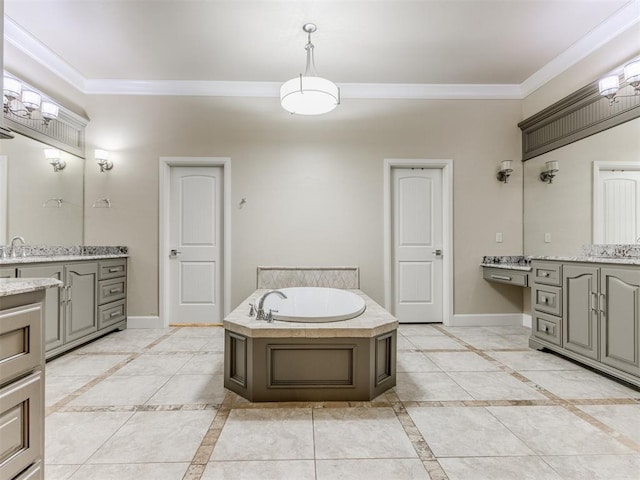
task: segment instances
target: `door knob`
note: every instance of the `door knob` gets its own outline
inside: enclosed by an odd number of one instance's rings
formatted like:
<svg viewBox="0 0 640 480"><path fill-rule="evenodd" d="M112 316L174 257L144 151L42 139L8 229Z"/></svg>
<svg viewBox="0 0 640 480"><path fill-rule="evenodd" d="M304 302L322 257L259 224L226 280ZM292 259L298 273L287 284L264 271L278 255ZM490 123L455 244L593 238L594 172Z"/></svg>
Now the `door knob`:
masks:
<svg viewBox="0 0 640 480"><path fill-rule="evenodd" d="M442 256L442 250L440 249L436 249L436 251L435 249L433 253L434 255L434 256L438 257Z"/></svg>
<svg viewBox="0 0 640 480"><path fill-rule="evenodd" d="M172 257L176 257L182 253L182 252L176 249L171 249L170 252L170 256Z"/></svg>

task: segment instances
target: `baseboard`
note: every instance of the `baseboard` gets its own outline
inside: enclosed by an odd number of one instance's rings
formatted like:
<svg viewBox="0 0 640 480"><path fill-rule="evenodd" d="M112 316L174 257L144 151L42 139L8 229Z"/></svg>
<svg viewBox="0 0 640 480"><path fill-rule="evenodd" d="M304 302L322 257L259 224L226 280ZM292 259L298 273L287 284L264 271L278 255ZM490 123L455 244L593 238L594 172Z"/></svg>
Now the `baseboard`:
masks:
<svg viewBox="0 0 640 480"><path fill-rule="evenodd" d="M524 313L522 315L522 326L529 328L532 328L532 315Z"/></svg>
<svg viewBox="0 0 640 480"><path fill-rule="evenodd" d="M127 319L127 328L136 329L166 328L165 327L159 316L129 316Z"/></svg>
<svg viewBox="0 0 640 480"><path fill-rule="evenodd" d="M520 326L524 324L523 315L522 313L515 313L511 314L454 314L450 327L451 326Z"/></svg>

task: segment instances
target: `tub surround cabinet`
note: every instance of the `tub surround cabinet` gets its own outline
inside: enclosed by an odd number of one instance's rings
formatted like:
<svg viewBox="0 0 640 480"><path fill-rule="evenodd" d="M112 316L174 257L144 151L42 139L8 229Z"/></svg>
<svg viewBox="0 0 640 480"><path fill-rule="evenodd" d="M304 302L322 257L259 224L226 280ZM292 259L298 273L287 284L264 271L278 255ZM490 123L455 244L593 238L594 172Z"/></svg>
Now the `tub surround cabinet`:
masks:
<svg viewBox="0 0 640 480"><path fill-rule="evenodd" d="M70 261L51 260L45 263L36 263L20 264L13 268L16 277L25 278L52 278L63 282L62 288L47 291L45 302L46 311L45 346L47 359L55 356L113 330L126 328L126 286L127 258L110 259L107 260L81 261Z"/></svg>
<svg viewBox="0 0 640 480"><path fill-rule="evenodd" d="M42 332L46 315L44 306L45 290L54 291L60 282L50 279L25 280L21 279L0 280L0 480L35 480L44 478L44 344Z"/></svg>
<svg viewBox="0 0 640 480"><path fill-rule="evenodd" d="M269 323L248 316L247 303L253 303L266 290L258 290L244 302L225 319L225 351L224 386L253 402L264 401L370 401L396 384L396 332L398 324L396 319L360 291L355 291L365 300L366 312L355 318L341 321L320 323L304 323L276 321Z"/></svg>
<svg viewBox="0 0 640 480"><path fill-rule="evenodd" d="M631 260L629 265L621 264L618 260L613 264L604 259L589 261L532 261L532 296L533 320L530 347L538 349L547 348L577 360L640 387L640 266Z"/></svg>

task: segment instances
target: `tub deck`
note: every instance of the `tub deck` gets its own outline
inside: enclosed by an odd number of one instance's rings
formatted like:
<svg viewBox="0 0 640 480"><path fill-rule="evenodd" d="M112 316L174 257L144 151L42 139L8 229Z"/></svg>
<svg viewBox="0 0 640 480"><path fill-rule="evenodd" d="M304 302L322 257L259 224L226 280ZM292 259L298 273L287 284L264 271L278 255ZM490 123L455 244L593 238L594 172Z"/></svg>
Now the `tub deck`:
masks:
<svg viewBox="0 0 640 480"><path fill-rule="evenodd" d="M396 342L397 320L379 305L359 290L349 290L364 298L366 305L366 311L354 319L323 323L305 323L276 321L269 323L248 316L249 305L267 290L257 290L224 319L225 335L225 364L224 383L225 387L251 401L369 401L396 385Z"/></svg>

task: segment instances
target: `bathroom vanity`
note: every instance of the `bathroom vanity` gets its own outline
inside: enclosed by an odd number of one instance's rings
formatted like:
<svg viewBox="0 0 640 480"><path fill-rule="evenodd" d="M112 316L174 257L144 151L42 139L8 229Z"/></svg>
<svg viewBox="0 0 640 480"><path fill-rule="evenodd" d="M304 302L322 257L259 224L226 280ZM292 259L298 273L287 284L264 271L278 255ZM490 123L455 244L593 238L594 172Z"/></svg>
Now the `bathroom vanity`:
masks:
<svg viewBox="0 0 640 480"><path fill-rule="evenodd" d="M532 292L532 331L529 343L531 347L539 350L546 348L561 354L637 386L640 386L640 257L613 258L589 256L572 257L532 257L530 279Z"/></svg>
<svg viewBox="0 0 640 480"><path fill-rule="evenodd" d="M0 478L4 480L34 480L44 478L44 351L43 330L46 314L44 305L46 292L57 291L61 284L58 280L46 278L34 279L13 279L0 279Z"/></svg>
<svg viewBox="0 0 640 480"><path fill-rule="evenodd" d="M25 255L0 260L0 277L9 278L52 278L62 282L62 288L47 291L45 300L46 324L44 331L46 358L53 357L114 330L126 328L127 260L127 247L39 247L29 247L30 251Z"/></svg>

